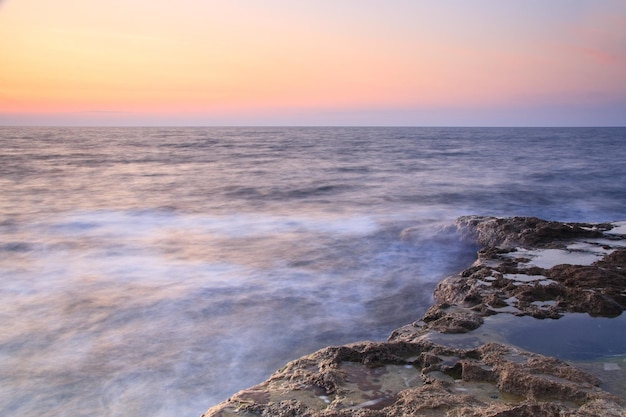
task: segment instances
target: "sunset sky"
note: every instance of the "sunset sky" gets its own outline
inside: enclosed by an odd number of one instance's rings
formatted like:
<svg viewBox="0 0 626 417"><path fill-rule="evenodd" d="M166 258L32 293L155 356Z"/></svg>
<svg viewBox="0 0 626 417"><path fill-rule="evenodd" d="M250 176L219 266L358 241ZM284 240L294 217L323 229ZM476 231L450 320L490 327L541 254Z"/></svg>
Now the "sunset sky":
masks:
<svg viewBox="0 0 626 417"><path fill-rule="evenodd" d="M301 0L107 0L0 0L0 125L424 125L433 126L540 125L626 125L626 0Z"/></svg>

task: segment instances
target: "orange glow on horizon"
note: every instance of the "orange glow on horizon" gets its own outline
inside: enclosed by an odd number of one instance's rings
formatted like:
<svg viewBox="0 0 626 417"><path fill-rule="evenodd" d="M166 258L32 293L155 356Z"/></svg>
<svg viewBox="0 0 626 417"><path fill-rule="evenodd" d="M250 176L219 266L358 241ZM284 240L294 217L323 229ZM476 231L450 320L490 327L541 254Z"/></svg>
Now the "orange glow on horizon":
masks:
<svg viewBox="0 0 626 417"><path fill-rule="evenodd" d="M406 0L394 0L388 5L358 7L359 2L349 2L354 8L322 4L286 5L277 0L253 6L239 0L225 5L183 0L177 8L164 1L116 1L96 5L65 0L44 4L33 0L7 1L0 10L0 113L95 112L99 111L180 114L268 112L292 109L427 108L505 106L523 102L533 103L565 102L574 97L591 96L626 102L626 55L623 49L623 31L616 26L623 20L611 18L612 25L594 29L605 23L604 14L587 12L593 26L582 32L579 18L571 24L557 16L540 28L548 38L541 38L534 32L527 38L518 33L498 33L504 26L477 13L473 17L484 22L452 18L449 29L441 20L454 10L441 6L435 11ZM611 1L614 8L626 13L626 7ZM520 17L513 13L500 19ZM396 14L386 10L394 5Z"/></svg>

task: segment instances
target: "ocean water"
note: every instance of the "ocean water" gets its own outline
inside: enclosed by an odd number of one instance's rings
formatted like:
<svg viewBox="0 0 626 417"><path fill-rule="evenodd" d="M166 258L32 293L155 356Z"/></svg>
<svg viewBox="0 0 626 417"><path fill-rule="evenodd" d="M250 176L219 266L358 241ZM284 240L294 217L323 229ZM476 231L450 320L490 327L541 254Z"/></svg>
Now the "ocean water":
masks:
<svg viewBox="0 0 626 417"><path fill-rule="evenodd" d="M285 362L327 345L364 340L383 340L395 328L419 318L432 302L431 292L439 280L466 267L474 259L476 247L459 236L453 220L460 215L535 216L554 220L600 222L626 219L626 128L24 128L2 127L0 135L0 416L196 416L236 391L264 380Z"/></svg>

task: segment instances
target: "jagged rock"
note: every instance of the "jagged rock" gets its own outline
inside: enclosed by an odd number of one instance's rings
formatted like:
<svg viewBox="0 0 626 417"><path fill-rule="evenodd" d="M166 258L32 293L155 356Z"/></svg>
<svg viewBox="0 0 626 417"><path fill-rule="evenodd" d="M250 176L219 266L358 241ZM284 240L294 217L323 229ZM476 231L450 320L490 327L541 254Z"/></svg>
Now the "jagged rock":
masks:
<svg viewBox="0 0 626 417"><path fill-rule="evenodd" d="M362 342L323 349L289 363L259 385L239 392L224 402L209 409L203 417L251 416L356 417L426 416L433 417L625 417L626 398L603 391L598 378L561 360L532 353L501 343L487 343L467 348L435 343L430 335L472 335L482 324L486 316L497 314L528 315L539 318L557 318L568 312L580 312L611 317L619 315L626 307L626 244L623 236L607 233L615 226L608 223L599 225L550 222L534 218L503 219L483 217L465 217L458 220L459 227L483 245L474 264L459 274L447 278L437 285L434 295L437 302L417 321L395 330L386 342Z"/></svg>
<svg viewBox="0 0 626 417"><path fill-rule="evenodd" d="M437 304L429 309L422 318L423 322L428 323L430 329L436 330L442 333L465 333L479 327L483 322L483 318L480 314L465 310L452 310L448 304Z"/></svg>
<svg viewBox="0 0 626 417"><path fill-rule="evenodd" d="M478 259L472 266L459 274L447 278L438 284L434 293L435 300L441 304L452 304L467 307L484 315L492 314L509 305L505 300L514 300L515 314L532 316L538 318L557 318L565 312L584 312L594 316L614 317L619 315L626 307L626 254L623 238L605 235L602 231L612 230L611 224L594 225L584 224L564 224L531 218L500 219L477 217L467 217L458 220L462 228L475 227L474 235L484 244L497 245L483 247L478 253ZM541 258L542 254L547 254L555 259L550 267L542 267L533 264L533 259ZM553 305L539 309L534 301L554 301ZM559 255L564 257L563 263L559 263ZM540 264L546 266L544 258Z"/></svg>
<svg viewBox="0 0 626 417"><path fill-rule="evenodd" d="M457 224L481 245L490 247L497 246L511 246L520 245L536 247L544 247L553 245L560 240L564 240L583 237L590 238L598 238L603 236L603 232L612 228L611 224L562 223L544 220L533 217L500 218L476 216L465 216L457 219Z"/></svg>
<svg viewBox="0 0 626 417"><path fill-rule="evenodd" d="M531 412L553 412L533 415L609 416L624 406L623 400L599 389L600 380L560 360L526 352L509 346L491 343L469 350L448 348L424 341L411 342L365 342L339 347L330 347L290 363L270 377L266 382L236 394L227 401L208 410L203 417L252 416L308 416L312 417L349 416L468 416L521 415Z"/></svg>

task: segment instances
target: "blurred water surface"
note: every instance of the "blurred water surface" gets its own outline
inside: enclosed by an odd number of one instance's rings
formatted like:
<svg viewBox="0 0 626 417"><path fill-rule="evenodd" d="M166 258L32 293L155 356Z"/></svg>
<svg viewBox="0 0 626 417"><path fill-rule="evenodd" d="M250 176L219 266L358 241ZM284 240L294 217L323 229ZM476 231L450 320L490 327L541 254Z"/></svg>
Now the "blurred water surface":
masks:
<svg viewBox="0 0 626 417"><path fill-rule="evenodd" d="M0 416L126 416L139 413L154 416L196 416L239 389L258 383L287 361L327 345L385 338L391 330L418 318L432 302L431 294L436 282L472 263L476 247L460 238L453 226L454 218L465 214L536 216L561 221L601 221L624 220L626 203L626 129L456 128L14 128L0 127Z"/></svg>

